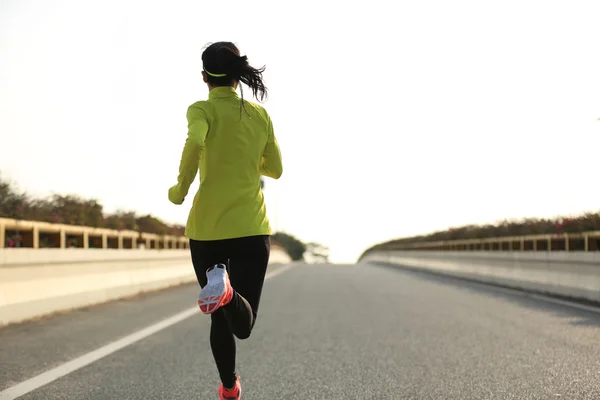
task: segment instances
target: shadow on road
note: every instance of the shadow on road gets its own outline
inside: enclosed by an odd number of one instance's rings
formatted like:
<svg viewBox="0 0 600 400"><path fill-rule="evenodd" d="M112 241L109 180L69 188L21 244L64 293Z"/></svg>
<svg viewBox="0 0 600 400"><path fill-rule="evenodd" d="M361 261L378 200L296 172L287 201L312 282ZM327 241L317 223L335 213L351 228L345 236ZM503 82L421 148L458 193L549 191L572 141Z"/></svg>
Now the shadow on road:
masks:
<svg viewBox="0 0 600 400"><path fill-rule="evenodd" d="M569 324L575 326L585 326L600 327L600 305L595 303L563 298L543 293L537 293L520 290L496 284L480 282L472 279L450 276L430 271L419 270L406 266L400 266L392 264L376 263L371 263L370 265L394 270L400 273L406 273L437 284L451 285L462 290L473 292L490 296L514 303L518 304L525 307L553 314L561 317L570 318ZM559 301L566 301L577 304L596 309L596 312L574 307L567 304L561 304L534 297L536 295L543 295Z"/></svg>

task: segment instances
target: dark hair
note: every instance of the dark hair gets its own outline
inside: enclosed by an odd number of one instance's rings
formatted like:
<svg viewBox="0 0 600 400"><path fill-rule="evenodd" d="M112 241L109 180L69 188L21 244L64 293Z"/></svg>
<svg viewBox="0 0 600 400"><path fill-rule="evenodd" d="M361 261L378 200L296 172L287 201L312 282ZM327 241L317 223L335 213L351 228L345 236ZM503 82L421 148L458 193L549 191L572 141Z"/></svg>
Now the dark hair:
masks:
<svg viewBox="0 0 600 400"><path fill-rule="evenodd" d="M247 56L240 56L240 51L232 42L217 42L208 46L204 51L202 55L203 67L206 74L208 83L214 86L231 86L237 81L244 83L252 90L254 97L258 100L263 101L268 93L262 77L265 67L257 68L252 67L248 62ZM242 86L240 86L242 97L242 107L244 103Z"/></svg>

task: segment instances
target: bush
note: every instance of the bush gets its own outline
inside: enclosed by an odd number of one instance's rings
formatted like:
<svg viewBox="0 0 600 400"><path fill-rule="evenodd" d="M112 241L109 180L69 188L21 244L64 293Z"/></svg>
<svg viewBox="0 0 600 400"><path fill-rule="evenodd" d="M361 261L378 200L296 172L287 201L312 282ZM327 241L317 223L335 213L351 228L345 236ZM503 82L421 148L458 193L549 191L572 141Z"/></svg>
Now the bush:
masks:
<svg viewBox="0 0 600 400"><path fill-rule="evenodd" d="M570 217L559 217L552 219L544 219L528 218L520 220L505 220L496 224L478 225L469 225L436 232L426 235L396 239L376 245L365 251L365 253L373 250L394 247L395 245L428 242L501 237L520 236L542 234L580 233L590 231L595 231L600 230L600 213L587 212L578 216Z"/></svg>
<svg viewBox="0 0 600 400"><path fill-rule="evenodd" d="M105 213L101 204L96 199L87 199L74 195L53 195L43 199L34 199L25 193L18 190L15 184L4 180L0 177L0 217L27 220L105 228L117 230L130 230L163 235L184 236L186 226L177 224L168 224L153 215L138 215L134 212L120 210L111 214ZM277 233L272 238L273 242L281 245L293 260L303 260L306 245L291 235L284 233Z"/></svg>
<svg viewBox="0 0 600 400"><path fill-rule="evenodd" d="M286 251L289 255L292 260L297 261L304 259L304 254L306 250L306 244L289 234L282 232L276 232L272 237L273 241L279 243Z"/></svg>
<svg viewBox="0 0 600 400"><path fill-rule="evenodd" d="M87 199L74 195L53 195L43 199L34 199L25 193L18 190L14 184L5 180L0 176L0 217L25 220L29 220L104 228L119 230L132 230L163 235L166 234L182 236L185 230L183 225L176 224L170 225L151 215L139 216L133 211L118 211L112 214L105 213L101 204L96 199Z"/></svg>

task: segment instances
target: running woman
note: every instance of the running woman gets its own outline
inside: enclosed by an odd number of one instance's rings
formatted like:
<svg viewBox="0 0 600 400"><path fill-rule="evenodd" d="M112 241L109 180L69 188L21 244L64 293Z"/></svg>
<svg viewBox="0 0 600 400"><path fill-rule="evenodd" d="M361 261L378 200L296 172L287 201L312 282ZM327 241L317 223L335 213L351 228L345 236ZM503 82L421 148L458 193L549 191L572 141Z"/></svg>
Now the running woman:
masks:
<svg viewBox="0 0 600 400"><path fill-rule="evenodd" d="M211 317L210 343L221 381L219 396L221 400L237 400L241 398L241 385L235 369L236 347L234 336L240 339L248 339L255 324L270 253L270 239L271 231L260 182L261 174L278 180L282 173L282 159L269 114L262 106L245 100L240 82L248 86L257 100L264 100L267 94L262 75L264 67L258 69L251 66L235 45L229 42L220 42L210 45L203 53L203 78L209 89L208 100L195 102L187 110L188 132L180 164L177 184L169 189L168 197L173 204L182 204L199 169L200 173L200 187L193 201L185 232L190 241L192 263L201 289L198 300L200 310ZM242 98L236 92L239 85Z"/></svg>

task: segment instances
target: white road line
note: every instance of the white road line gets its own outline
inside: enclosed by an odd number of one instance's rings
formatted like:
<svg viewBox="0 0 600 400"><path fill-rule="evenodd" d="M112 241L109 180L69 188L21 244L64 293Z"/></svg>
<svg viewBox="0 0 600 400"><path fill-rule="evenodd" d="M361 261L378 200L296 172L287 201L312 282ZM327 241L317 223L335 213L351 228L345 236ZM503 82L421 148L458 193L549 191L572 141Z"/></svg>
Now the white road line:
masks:
<svg viewBox="0 0 600 400"><path fill-rule="evenodd" d="M48 371L27 380L5 390L0 393L0 399L15 399L26 394L59 378L77 370L130 345L181 321L199 313L199 309L194 307L141 330L88 353Z"/></svg>
<svg viewBox="0 0 600 400"><path fill-rule="evenodd" d="M38 375L0 392L0 399L5 400L11 400L16 399L37 389L51 382L71 373L141 340L178 323L188 318L200 313L198 307L193 307L129 335L104 346L58 366L50 370ZM272 272L267 274L265 280L278 275L290 269L294 265L287 265L276 269Z"/></svg>
<svg viewBox="0 0 600 400"><path fill-rule="evenodd" d="M268 279L276 276L292 268L295 264L289 264L282 266L272 272L268 273L265 278L266 279Z"/></svg>

